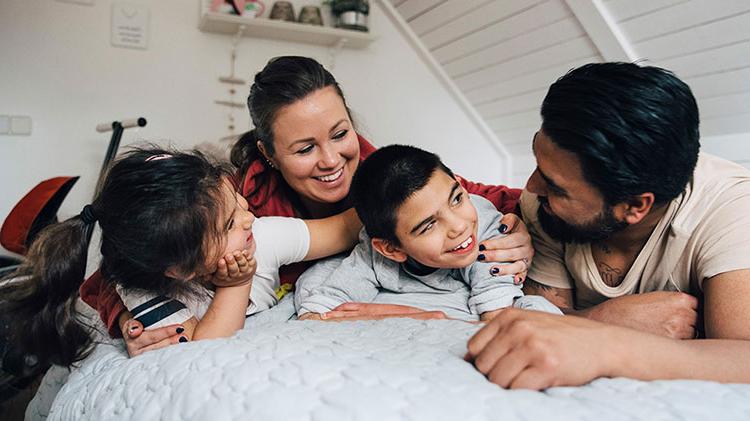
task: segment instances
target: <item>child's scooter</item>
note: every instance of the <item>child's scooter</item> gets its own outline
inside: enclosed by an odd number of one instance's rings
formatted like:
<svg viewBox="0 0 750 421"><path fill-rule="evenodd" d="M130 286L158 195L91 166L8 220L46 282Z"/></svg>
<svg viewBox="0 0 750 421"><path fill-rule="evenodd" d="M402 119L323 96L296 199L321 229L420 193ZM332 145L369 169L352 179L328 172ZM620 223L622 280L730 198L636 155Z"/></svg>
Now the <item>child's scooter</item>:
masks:
<svg viewBox="0 0 750 421"><path fill-rule="evenodd" d="M13 208L0 229L0 244L9 251L24 256L33 241L42 229L58 221L57 213L63 201L79 177L57 177L43 181L33 188ZM15 350L7 338L7 321L0 319L0 412L2 412L1 404L27 386L49 367L40 366L34 355L24 355ZM124 129L132 127L144 127L147 123L145 117L97 125L96 130L101 133L113 131L99 176L94 196L98 193L109 165L116 155ZM22 264L23 260L12 256L0 256L0 278L10 275Z"/></svg>

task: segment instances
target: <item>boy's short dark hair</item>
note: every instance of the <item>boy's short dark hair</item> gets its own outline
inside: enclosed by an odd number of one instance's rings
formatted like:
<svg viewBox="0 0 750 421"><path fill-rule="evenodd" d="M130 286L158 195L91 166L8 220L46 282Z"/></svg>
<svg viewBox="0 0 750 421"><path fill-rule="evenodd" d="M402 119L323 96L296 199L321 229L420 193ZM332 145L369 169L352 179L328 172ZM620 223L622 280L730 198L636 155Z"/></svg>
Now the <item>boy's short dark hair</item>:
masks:
<svg viewBox="0 0 750 421"><path fill-rule="evenodd" d="M657 204L669 202L683 192L694 171L699 151L699 116L696 101L689 87L672 73L664 69L628 63L614 62L589 64L572 70L551 85L541 107L542 129L556 145L573 153L579 158L585 179L600 191L610 206L646 192L653 192Z"/></svg>
<svg viewBox="0 0 750 421"><path fill-rule="evenodd" d="M423 188L438 168L453 178L453 172L443 164L438 155L423 150L412 146L400 145L391 145L379 149L372 154L360 165L355 174L351 188L351 196L356 210L369 236L386 240L395 245L401 245L396 234L397 213L402 204L413 194Z"/></svg>

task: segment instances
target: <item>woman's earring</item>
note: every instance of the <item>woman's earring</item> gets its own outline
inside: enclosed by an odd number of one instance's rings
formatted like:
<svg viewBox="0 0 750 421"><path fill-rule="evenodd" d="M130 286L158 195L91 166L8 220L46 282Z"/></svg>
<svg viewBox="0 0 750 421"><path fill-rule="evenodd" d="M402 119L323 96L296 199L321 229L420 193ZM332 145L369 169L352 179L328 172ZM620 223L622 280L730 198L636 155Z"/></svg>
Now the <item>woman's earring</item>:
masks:
<svg viewBox="0 0 750 421"><path fill-rule="evenodd" d="M266 161L270 168L275 169L276 169L275 165L267 158L265 158Z"/></svg>

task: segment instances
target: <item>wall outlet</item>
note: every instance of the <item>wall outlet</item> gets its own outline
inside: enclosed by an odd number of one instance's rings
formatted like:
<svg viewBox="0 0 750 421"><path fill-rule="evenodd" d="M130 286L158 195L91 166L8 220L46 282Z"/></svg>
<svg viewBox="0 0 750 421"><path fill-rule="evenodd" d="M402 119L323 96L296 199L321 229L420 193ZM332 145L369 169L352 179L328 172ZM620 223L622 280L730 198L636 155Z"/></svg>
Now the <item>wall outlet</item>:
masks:
<svg viewBox="0 0 750 421"><path fill-rule="evenodd" d="M5 135L10 134L10 116L6 115L0 115L0 135Z"/></svg>
<svg viewBox="0 0 750 421"><path fill-rule="evenodd" d="M59 2L70 3L86 5L93 5L95 1L96 0L56 0Z"/></svg>
<svg viewBox="0 0 750 421"><path fill-rule="evenodd" d="M31 135L32 129L32 121L31 117L27 116L10 116L10 134L15 135Z"/></svg>

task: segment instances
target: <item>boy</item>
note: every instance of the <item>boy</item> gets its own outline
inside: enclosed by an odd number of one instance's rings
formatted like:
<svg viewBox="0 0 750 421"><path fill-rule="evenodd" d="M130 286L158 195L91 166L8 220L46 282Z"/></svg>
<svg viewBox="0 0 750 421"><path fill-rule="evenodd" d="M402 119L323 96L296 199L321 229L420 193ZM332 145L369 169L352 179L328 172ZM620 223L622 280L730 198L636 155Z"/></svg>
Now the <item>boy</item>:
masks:
<svg viewBox="0 0 750 421"><path fill-rule="evenodd" d="M529 308L561 314L557 308L541 297L525 297L519 285L514 285L513 276L493 276L493 264L478 261L480 241L496 236L501 215L490 202L478 196L469 196L437 155L409 146L393 145L379 149L361 164L355 175L351 190L355 208L364 225L359 243L347 258L326 261L310 269L298 279L295 303L300 319L314 318L346 302L376 302L407 305L427 310L441 310L449 317L467 320L489 320L502 309L511 306Z"/></svg>

